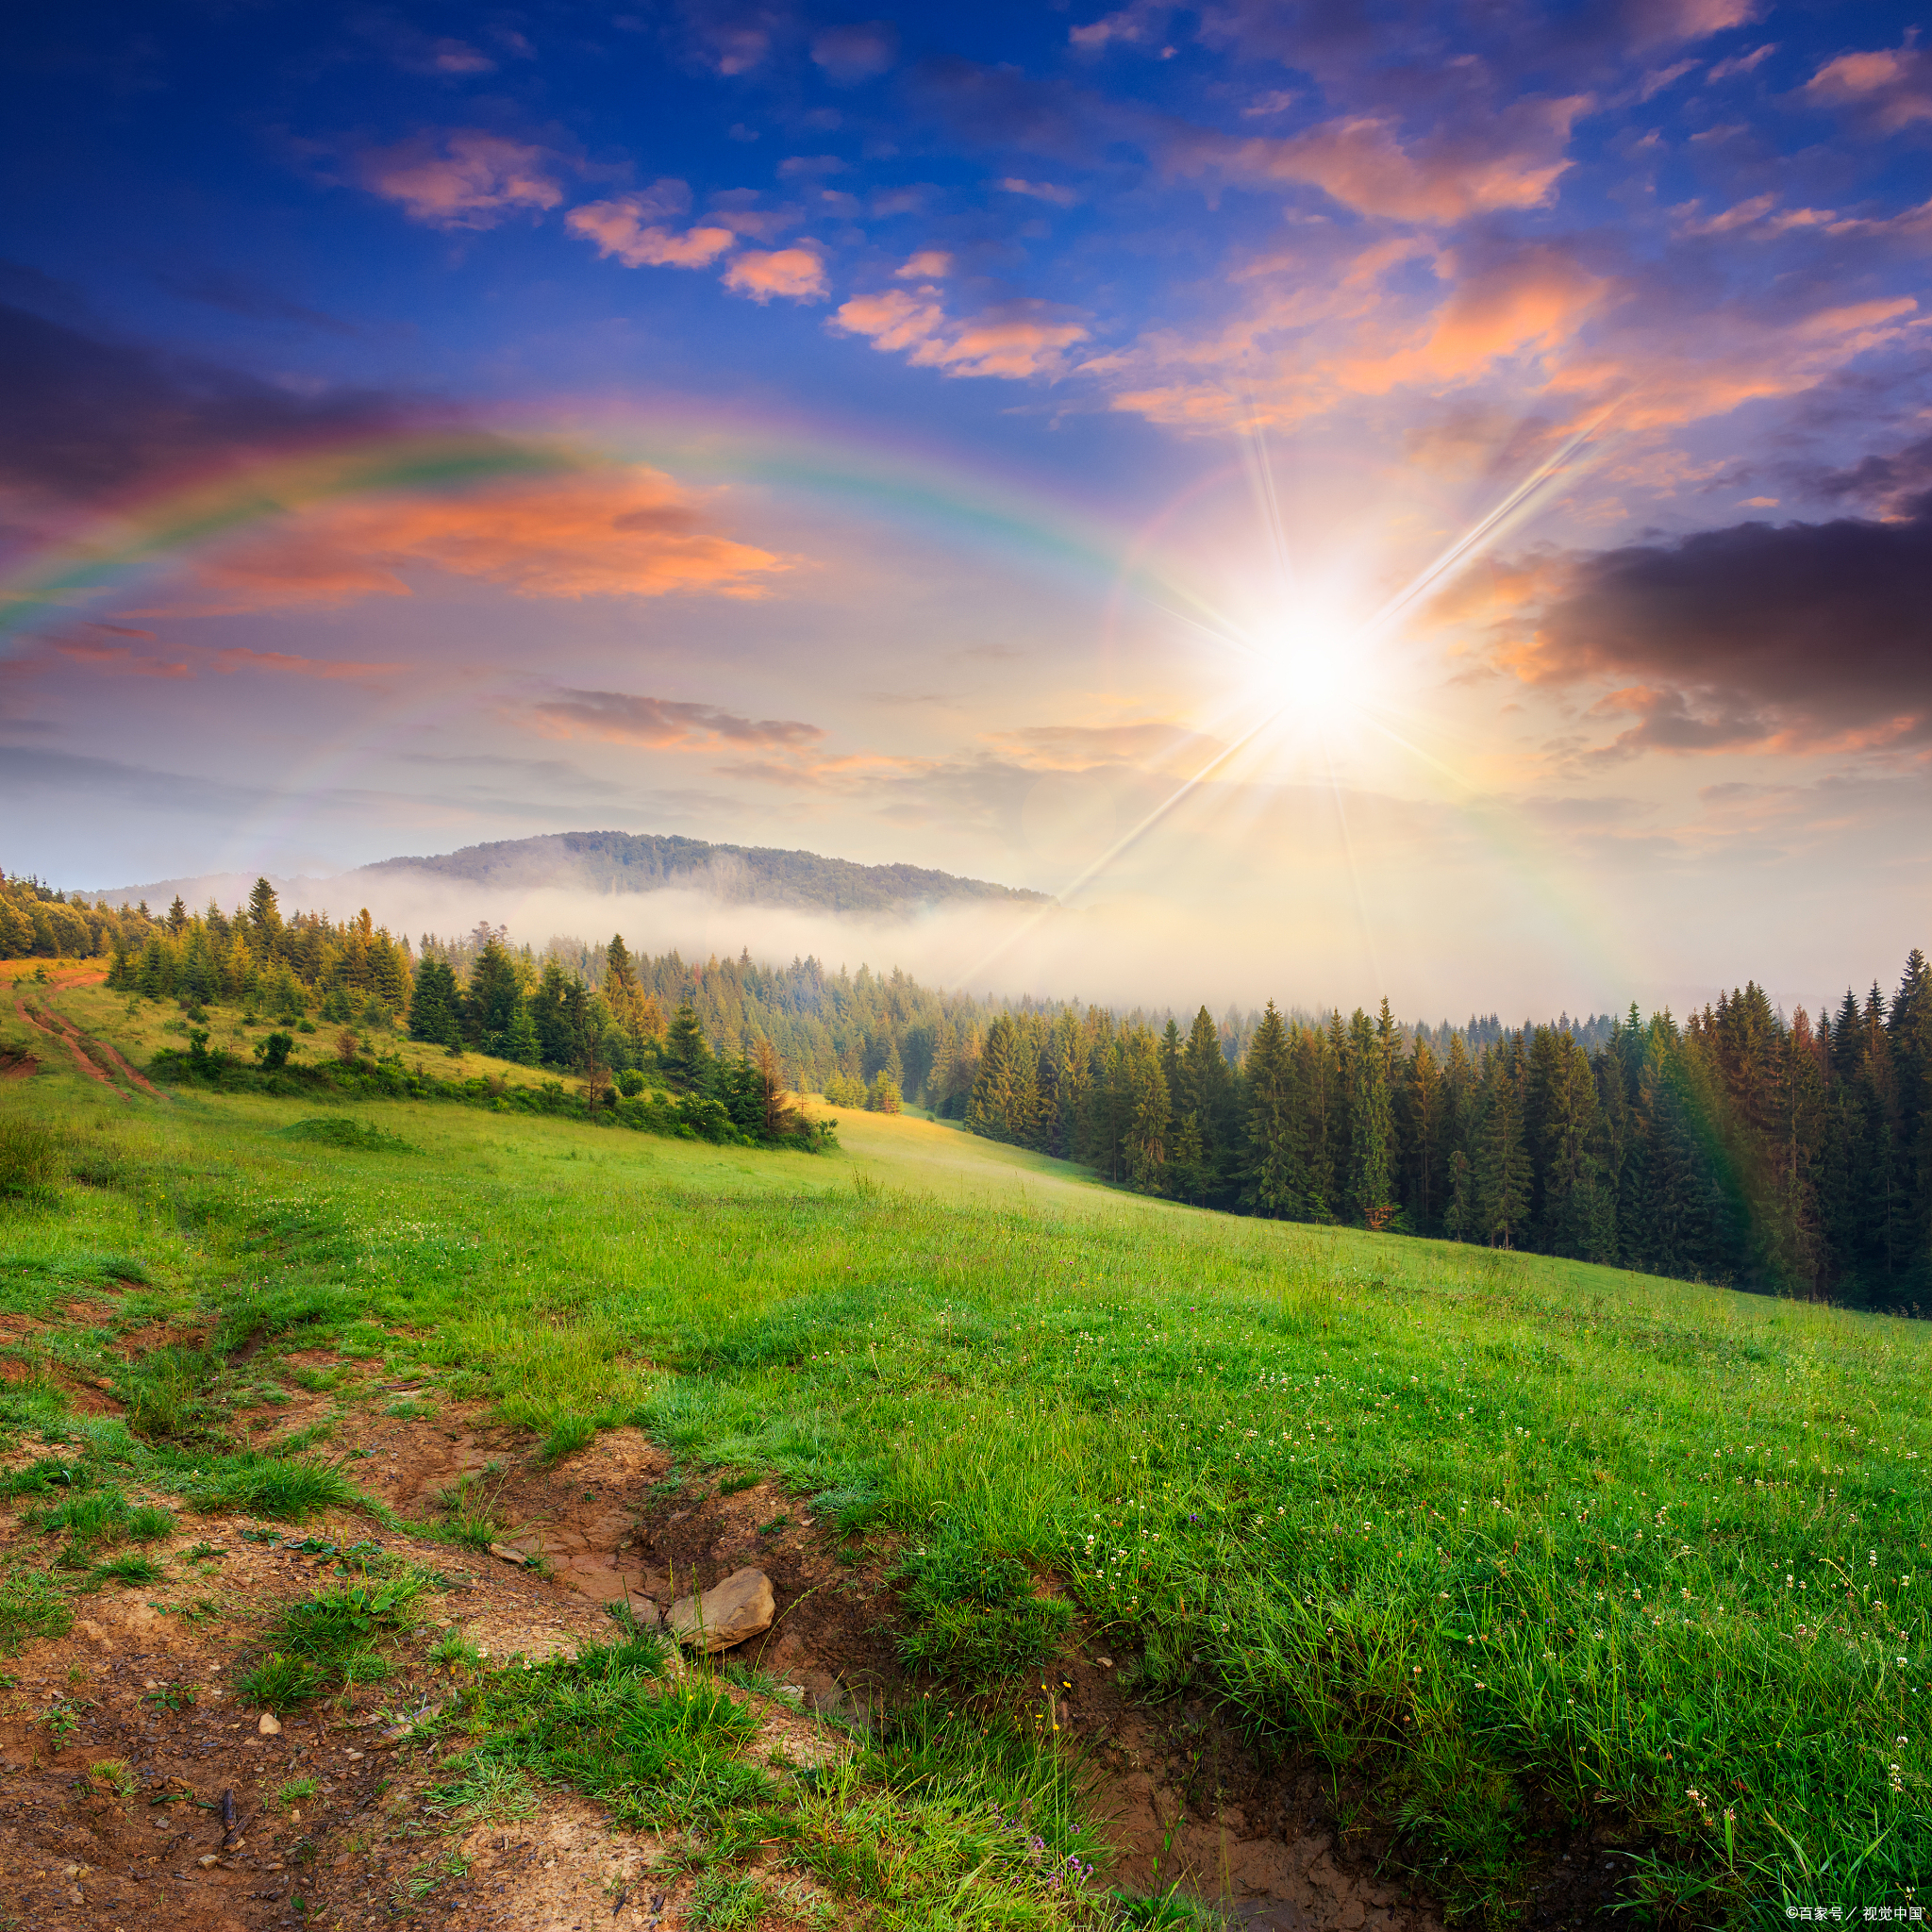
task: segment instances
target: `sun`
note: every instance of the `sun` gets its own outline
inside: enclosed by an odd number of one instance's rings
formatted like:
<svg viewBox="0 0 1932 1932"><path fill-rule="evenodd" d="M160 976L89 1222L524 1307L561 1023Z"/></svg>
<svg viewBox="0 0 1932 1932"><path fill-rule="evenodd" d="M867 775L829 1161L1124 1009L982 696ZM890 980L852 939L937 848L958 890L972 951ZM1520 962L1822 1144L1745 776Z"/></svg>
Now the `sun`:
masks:
<svg viewBox="0 0 1932 1932"><path fill-rule="evenodd" d="M1371 645L1360 625L1340 611L1312 607L1288 616L1266 627L1253 641L1251 681L1253 701L1279 716L1283 724L1325 731L1340 729L1355 720L1371 696Z"/></svg>

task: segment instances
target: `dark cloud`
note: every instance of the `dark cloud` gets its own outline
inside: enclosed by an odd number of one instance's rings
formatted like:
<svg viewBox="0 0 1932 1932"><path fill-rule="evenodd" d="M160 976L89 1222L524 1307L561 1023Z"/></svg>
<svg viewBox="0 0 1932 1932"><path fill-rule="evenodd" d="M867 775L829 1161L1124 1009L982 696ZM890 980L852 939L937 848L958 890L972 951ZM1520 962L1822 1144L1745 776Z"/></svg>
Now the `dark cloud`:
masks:
<svg viewBox="0 0 1932 1932"><path fill-rule="evenodd" d="M109 497L147 485L169 474L205 472L208 467L356 430L402 425L407 412L395 398L363 391L298 397L251 376L83 332L19 308L0 305L0 482L38 496L85 500Z"/></svg>
<svg viewBox="0 0 1932 1932"><path fill-rule="evenodd" d="M1840 744L1927 743L1932 734L1932 505L1891 523L1850 518L1814 525L1753 523L1698 533L1671 543L1633 545L1600 554L1575 566L1564 593L1546 611L1523 668L1539 683L1625 680L1624 688L1598 704L1602 713L1633 715L1640 721L1617 741L1616 750L1713 750L1756 744L1803 750Z"/></svg>
<svg viewBox="0 0 1932 1932"><path fill-rule="evenodd" d="M1851 467L1828 472L1809 483L1815 493L1828 500L1847 500L1897 516L1932 518L1932 436L1928 436L1890 456L1871 455Z"/></svg>
<svg viewBox="0 0 1932 1932"><path fill-rule="evenodd" d="M291 300L268 288L211 267L186 269L165 268L156 275L160 287L181 299L250 320L291 324L335 335L353 336L360 333L354 325L336 317Z"/></svg>

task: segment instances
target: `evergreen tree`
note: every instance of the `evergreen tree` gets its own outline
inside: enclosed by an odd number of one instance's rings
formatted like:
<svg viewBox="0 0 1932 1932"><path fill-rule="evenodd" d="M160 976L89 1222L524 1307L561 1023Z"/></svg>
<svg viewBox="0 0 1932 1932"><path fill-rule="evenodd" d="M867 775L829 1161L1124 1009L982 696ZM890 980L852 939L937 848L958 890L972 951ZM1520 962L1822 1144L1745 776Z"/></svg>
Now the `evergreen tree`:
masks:
<svg viewBox="0 0 1932 1932"><path fill-rule="evenodd" d="M1504 1042L1486 1056L1480 1096L1481 1114L1475 1160L1475 1192L1480 1234L1490 1244L1510 1247L1528 1223L1532 1193L1533 1171L1527 1141L1524 1104L1524 1077L1518 1041L1507 1035Z"/></svg>
<svg viewBox="0 0 1932 1932"><path fill-rule="evenodd" d="M418 1041L454 1048L460 1043L458 1010L459 997L452 969L444 958L426 957L417 969L408 1015L409 1037Z"/></svg>
<svg viewBox="0 0 1932 1932"><path fill-rule="evenodd" d="M502 1058L517 1064L528 1066L537 1064L541 1057L541 1043L529 1006L520 997L516 1003L498 1051Z"/></svg>
<svg viewBox="0 0 1932 1932"><path fill-rule="evenodd" d="M1442 1132L1443 1084L1441 1071L1427 1039L1418 1036L1402 1082L1399 1124L1403 1160L1403 1193L1414 1232L1431 1232L1437 1225L1443 1208L1441 1149Z"/></svg>
<svg viewBox="0 0 1932 1932"><path fill-rule="evenodd" d="M1128 1178L1134 1186L1145 1191L1158 1193L1165 1191L1172 1107L1171 1091L1161 1044L1148 1029L1137 1028L1126 1042L1127 1127L1124 1154Z"/></svg>
<svg viewBox="0 0 1932 1932"><path fill-rule="evenodd" d="M692 1005L688 1001L679 1006L671 1022L659 1058L670 1086L678 1093L703 1095L709 1091L713 1077L714 1057Z"/></svg>
<svg viewBox="0 0 1932 1932"><path fill-rule="evenodd" d="M1350 1141L1348 1199L1352 1218L1363 1225L1376 1230L1386 1225L1393 1208L1393 1126L1386 1041L1377 1039L1374 1024L1357 1008L1349 1022L1345 1063Z"/></svg>
<svg viewBox="0 0 1932 1932"><path fill-rule="evenodd" d="M1295 1176L1295 1139L1298 1124L1293 1115L1292 1069L1288 1033L1272 1000L1251 1041L1244 1071L1248 1107L1241 1199L1248 1210L1273 1216L1292 1214L1301 1205Z"/></svg>

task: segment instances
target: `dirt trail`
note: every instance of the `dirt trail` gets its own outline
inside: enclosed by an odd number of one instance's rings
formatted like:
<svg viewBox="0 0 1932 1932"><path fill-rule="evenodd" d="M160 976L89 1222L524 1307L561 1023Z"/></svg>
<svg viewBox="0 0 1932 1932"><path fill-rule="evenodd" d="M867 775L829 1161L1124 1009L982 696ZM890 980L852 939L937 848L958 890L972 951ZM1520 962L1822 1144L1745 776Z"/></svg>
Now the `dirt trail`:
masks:
<svg viewBox="0 0 1932 1932"><path fill-rule="evenodd" d="M24 999L16 999L16 1011L24 1022L45 1038L66 1047L78 1070L125 1100L131 1098L85 1052L79 1032L50 1007L43 1007L38 1013L31 1009Z"/></svg>
<svg viewBox="0 0 1932 1932"><path fill-rule="evenodd" d="M0 1894L36 1926L178 1932L259 1932L299 1924L343 1928L422 1920L478 1927L676 1931L687 1924L688 1881L672 1881L654 1840L615 1831L598 1806L571 1796L513 1825L425 1836L419 1801L436 1766L396 1749L382 1713L435 1696L431 1670L291 1719L267 1736L230 1689L253 1638L287 1604L329 1579L334 1559L251 1541L244 1520L182 1512L180 1534L158 1549L167 1580L83 1599L71 1632L24 1648L0 1696ZM765 1725L798 1760L838 1746L824 1721L856 1719L920 1690L899 1669L889 1556L841 1541L768 1482L728 1495L672 1478L667 1453L632 1429L610 1430L559 1465L542 1464L531 1438L453 1402L433 1408L408 1378L362 1386L353 1427L358 1479L404 1516L440 1521L458 1488L501 1525L499 1557L380 1531L355 1516L312 1526L340 1544L365 1538L441 1573L449 1586L428 1603L433 1624L456 1623L492 1657L546 1655L611 1634L608 1605L627 1597L646 1622L675 1595L754 1563L773 1579L779 1615L737 1654L802 1694L804 1718L770 1705ZM1090 1746L1124 1883L1180 1880L1252 1928L1441 1932L1437 1918L1338 1840L1312 1777L1265 1770L1229 1742L1207 1776L1202 1712L1133 1707L1090 1645L1075 1645L1052 1676L1067 1740ZM327 1418L343 1394L309 1391L248 1417L258 1444ZM18 1506L0 1506L0 1566L23 1547ZM276 1803L275 1792L304 1777L317 1781L312 1797ZM225 1847L220 1807L226 1791L240 1821ZM311 1351L288 1365L341 1370L332 1356Z"/></svg>

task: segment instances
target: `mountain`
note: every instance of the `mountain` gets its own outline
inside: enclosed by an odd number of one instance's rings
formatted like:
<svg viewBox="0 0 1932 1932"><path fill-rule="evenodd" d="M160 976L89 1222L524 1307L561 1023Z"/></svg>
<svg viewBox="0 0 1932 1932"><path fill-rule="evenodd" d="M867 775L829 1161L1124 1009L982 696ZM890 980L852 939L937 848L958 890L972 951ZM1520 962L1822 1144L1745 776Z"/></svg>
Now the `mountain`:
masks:
<svg viewBox="0 0 1932 1932"><path fill-rule="evenodd" d="M905 913L923 906L959 901L1043 903L1049 895L905 864L865 865L804 851L721 844L681 837L599 831L555 834L472 846L445 855L393 858L325 880L273 881L291 906L347 906L358 897L357 882L407 874L470 883L508 891L526 891L543 887L630 892L680 889L705 892L728 902L853 913ZM105 895L117 903L142 898L163 907L177 890L193 903L212 886L226 903L245 894L249 882L232 874L220 880L171 880L122 889Z"/></svg>

